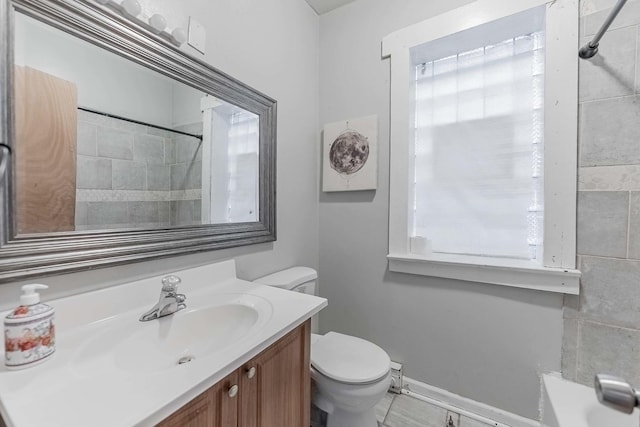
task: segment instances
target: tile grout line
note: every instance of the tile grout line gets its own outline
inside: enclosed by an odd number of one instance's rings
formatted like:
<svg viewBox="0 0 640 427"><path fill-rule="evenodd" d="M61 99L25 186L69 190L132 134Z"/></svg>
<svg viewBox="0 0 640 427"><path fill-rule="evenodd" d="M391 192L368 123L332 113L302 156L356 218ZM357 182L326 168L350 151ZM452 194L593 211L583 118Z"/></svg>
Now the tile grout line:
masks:
<svg viewBox="0 0 640 427"><path fill-rule="evenodd" d="M578 369L580 358L580 339L581 335L582 323L580 319L576 319L576 346L575 350L576 356L575 354L576 359L574 369L574 375L573 380L578 383Z"/></svg>
<svg viewBox="0 0 640 427"><path fill-rule="evenodd" d="M640 259L636 258L628 258L612 256L593 255L589 254L577 254L580 256L590 258L608 260L627 261L636 262L640 262Z"/></svg>
<svg viewBox="0 0 640 427"><path fill-rule="evenodd" d="M586 323L590 323L595 325L604 326L613 329L617 329L629 331L634 332L640 332L640 329L635 328L631 327L618 325L604 322L587 318L588 317L583 317L581 318L576 318L581 322Z"/></svg>
<svg viewBox="0 0 640 427"><path fill-rule="evenodd" d="M631 190L629 190L628 193L628 201L627 220L626 241L626 259L630 259L630 243L631 221L631 196L632 198Z"/></svg>
<svg viewBox="0 0 640 427"><path fill-rule="evenodd" d="M395 394L392 398L391 402L386 412L382 422L383 426L386 426L385 423L390 412L391 412L391 408L393 405L397 396Z"/></svg>
<svg viewBox="0 0 640 427"><path fill-rule="evenodd" d="M636 95L638 92L638 38L640 29L640 25L636 24L636 35L635 39L634 60L634 82L633 91Z"/></svg>
<svg viewBox="0 0 640 427"><path fill-rule="evenodd" d="M622 95L617 95L598 98L590 99L584 99L579 101L579 104L585 104L598 103L598 102L614 100L623 99L636 98L640 95L636 93L635 92L635 88L633 92L634 93Z"/></svg>

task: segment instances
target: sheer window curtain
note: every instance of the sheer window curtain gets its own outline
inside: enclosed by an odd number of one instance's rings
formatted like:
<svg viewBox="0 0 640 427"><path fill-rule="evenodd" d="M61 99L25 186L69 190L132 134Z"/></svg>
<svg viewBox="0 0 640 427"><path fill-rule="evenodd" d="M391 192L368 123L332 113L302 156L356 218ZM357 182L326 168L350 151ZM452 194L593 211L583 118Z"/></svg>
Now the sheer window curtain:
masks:
<svg viewBox="0 0 640 427"><path fill-rule="evenodd" d="M246 111L237 111L231 115L228 137L228 171L229 175L228 186L228 222L254 222L258 220L258 205L257 192L259 187L258 176L259 124L259 116Z"/></svg>
<svg viewBox="0 0 640 427"><path fill-rule="evenodd" d="M417 64L415 68L414 97L413 197L410 222L413 226L412 235L431 239L433 252L524 259L540 259L543 233L543 149L544 33L536 32L443 58Z"/></svg>

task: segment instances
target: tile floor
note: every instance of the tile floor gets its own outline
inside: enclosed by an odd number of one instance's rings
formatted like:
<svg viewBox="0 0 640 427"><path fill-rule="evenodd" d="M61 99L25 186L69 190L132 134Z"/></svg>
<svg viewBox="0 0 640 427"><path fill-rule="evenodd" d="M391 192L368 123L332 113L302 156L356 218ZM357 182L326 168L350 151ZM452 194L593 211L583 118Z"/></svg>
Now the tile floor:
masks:
<svg viewBox="0 0 640 427"><path fill-rule="evenodd" d="M487 427L491 426L467 417L454 413L450 413L445 409L406 395L401 395L388 393L376 407L376 416L380 427Z"/></svg>
<svg viewBox="0 0 640 427"><path fill-rule="evenodd" d="M489 425L475 420L446 410L442 408L406 395L387 393L386 395L376 407L375 412L379 427L492 427ZM316 408L312 407L311 422L311 427L326 427L326 413L320 411Z"/></svg>

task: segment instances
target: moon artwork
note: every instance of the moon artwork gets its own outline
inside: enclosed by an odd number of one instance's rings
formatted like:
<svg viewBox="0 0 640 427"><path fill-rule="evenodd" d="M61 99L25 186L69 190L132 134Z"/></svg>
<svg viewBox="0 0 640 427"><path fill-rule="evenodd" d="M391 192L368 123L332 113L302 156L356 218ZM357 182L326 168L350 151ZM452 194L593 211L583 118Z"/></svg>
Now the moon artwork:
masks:
<svg viewBox="0 0 640 427"><path fill-rule="evenodd" d="M376 190L377 180L377 117L375 115L326 124L324 128L323 179L323 191L328 192L337 191Z"/></svg>
<svg viewBox="0 0 640 427"><path fill-rule="evenodd" d="M337 173L350 175L356 173L366 164L370 151L368 139L363 135L356 131L348 130L339 135L333 142L330 148L329 155L330 165Z"/></svg>

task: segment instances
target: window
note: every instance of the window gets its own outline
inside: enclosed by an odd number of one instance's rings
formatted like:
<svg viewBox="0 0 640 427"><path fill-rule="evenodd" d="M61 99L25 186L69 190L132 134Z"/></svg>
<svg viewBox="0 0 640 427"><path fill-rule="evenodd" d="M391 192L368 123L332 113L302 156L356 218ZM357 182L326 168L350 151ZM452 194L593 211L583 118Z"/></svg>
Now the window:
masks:
<svg viewBox="0 0 640 427"><path fill-rule="evenodd" d="M231 115L228 137L228 168L227 207L226 218L228 222L251 222L258 221L258 197L257 190L259 186L258 174L259 124L259 116L244 110L239 109Z"/></svg>
<svg viewBox="0 0 640 427"><path fill-rule="evenodd" d="M259 116L255 114L219 100L208 95L201 99L201 108L203 115L203 158L211 160L203 163L202 175L203 179L201 211L203 219L212 224L251 222L259 221L258 207L259 201Z"/></svg>
<svg viewBox="0 0 640 427"><path fill-rule="evenodd" d="M568 0L546 4L542 1L507 2L498 0L485 0L474 3L392 34L384 40L383 51L391 57L391 163L389 261L389 270L577 294L579 273L575 269L575 195L577 135L577 2Z"/></svg>

